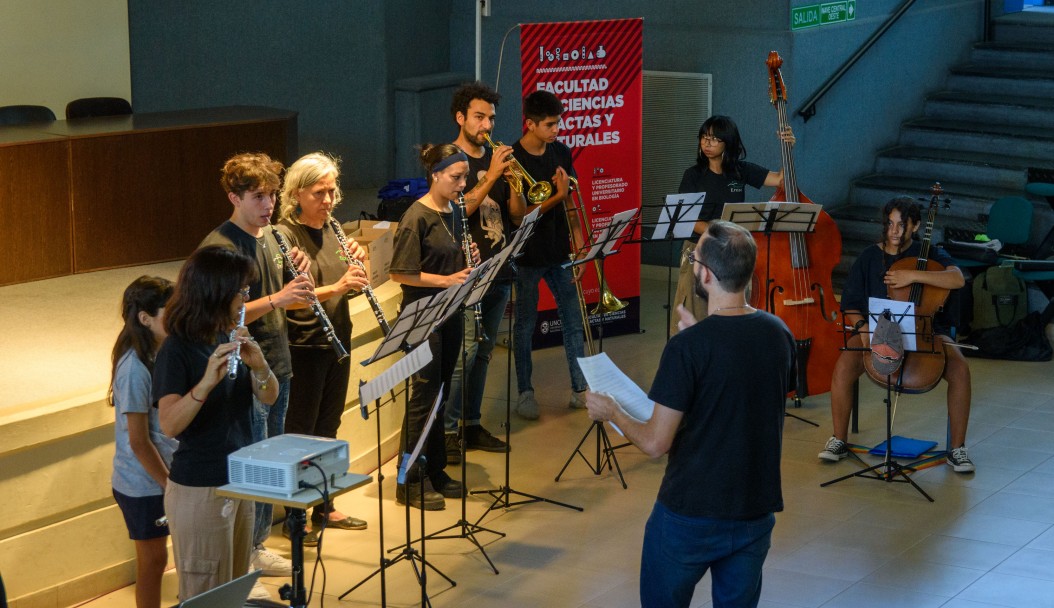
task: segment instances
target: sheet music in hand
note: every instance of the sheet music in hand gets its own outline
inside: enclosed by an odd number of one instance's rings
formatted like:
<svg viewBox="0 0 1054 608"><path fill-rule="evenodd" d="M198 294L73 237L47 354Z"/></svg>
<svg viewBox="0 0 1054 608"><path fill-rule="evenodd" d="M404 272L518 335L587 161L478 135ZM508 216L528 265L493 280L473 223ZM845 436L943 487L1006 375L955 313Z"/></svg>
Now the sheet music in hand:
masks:
<svg viewBox="0 0 1054 608"><path fill-rule="evenodd" d="M612 362L606 353L601 353L594 356L578 358L579 365L592 392L604 394L615 400L629 416L641 422L645 422L651 418L654 408L654 404L644 391L631 379L627 376ZM622 435L625 435L613 422L611 426Z"/></svg>

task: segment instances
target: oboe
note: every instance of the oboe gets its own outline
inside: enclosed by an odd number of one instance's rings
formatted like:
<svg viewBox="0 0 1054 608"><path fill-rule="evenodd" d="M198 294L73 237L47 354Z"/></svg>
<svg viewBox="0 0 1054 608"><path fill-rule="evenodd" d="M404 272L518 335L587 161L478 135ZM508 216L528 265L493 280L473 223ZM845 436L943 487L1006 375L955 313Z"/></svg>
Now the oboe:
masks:
<svg viewBox="0 0 1054 608"><path fill-rule="evenodd" d="M317 298L312 297L310 306L312 311L320 323L327 339L335 352L340 362L346 359L349 355L337 336L331 322ZM272 233L277 243L285 264L296 277L301 274L296 268L291 257L284 237L275 227L271 226Z"/></svg>
<svg viewBox="0 0 1054 608"><path fill-rule="evenodd" d="M348 243L342 227L336 219L330 216L327 223L334 232L339 243L341 250L338 254L343 256L343 258L349 266L354 265L358 267L365 273L366 269L362 262L351 255ZM363 294L364 294L380 327L385 335L389 334L391 329L384 316L383 311L368 281L362 289Z"/></svg>
<svg viewBox="0 0 1054 608"><path fill-rule="evenodd" d="M238 365L241 359L240 354L241 343L238 342L228 359L228 378L232 380L237 378ZM244 325L246 312L246 307L243 303L240 309L238 322L235 328L230 331L229 338L231 342L235 342L237 338L237 328Z"/></svg>
<svg viewBox="0 0 1054 608"><path fill-rule="evenodd" d="M467 268L471 269L475 267L471 249L473 242L469 229L469 223L463 193L459 193L457 202L456 203L460 211L462 228L462 240L461 245L466 261ZM475 331L475 341L481 343L488 340L483 326L481 305L478 301L473 308Z"/></svg>

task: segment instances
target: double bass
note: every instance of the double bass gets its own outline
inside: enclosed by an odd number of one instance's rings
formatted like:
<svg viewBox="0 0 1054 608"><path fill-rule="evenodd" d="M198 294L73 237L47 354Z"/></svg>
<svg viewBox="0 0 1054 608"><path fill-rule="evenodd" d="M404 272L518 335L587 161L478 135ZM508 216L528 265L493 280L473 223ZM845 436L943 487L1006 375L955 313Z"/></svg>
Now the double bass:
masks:
<svg viewBox="0 0 1054 608"><path fill-rule="evenodd" d="M894 381L898 391L910 394L924 393L934 388L943 376L946 362L946 357L942 341L933 333L933 315L942 308L951 290L920 283L914 283L906 287L896 288L890 286L887 290L887 298L894 300L914 303L916 328L916 350L906 354ZM946 268L939 263L929 259L933 227L943 191L941 184L937 182L931 188L931 198L919 256L900 259L889 267L890 271L899 270L940 271ZM869 377L882 386L886 385L888 377L874 369L870 352L864 352L864 366ZM945 207L951 204L945 199Z"/></svg>
<svg viewBox="0 0 1054 608"><path fill-rule="evenodd" d="M757 239L758 251L753 282L752 304L780 317L788 326L795 338L797 367L795 402L812 394L821 394L830 391L832 374L842 346L840 315L833 294L831 275L841 256L842 241L840 233L832 218L825 211L818 214L813 232L777 232ZM780 70L784 60L773 50L767 58L771 102L777 111L780 133L788 128L786 87ZM791 144L781 140L781 153L785 179L770 201L776 202L813 203L798 190Z"/></svg>

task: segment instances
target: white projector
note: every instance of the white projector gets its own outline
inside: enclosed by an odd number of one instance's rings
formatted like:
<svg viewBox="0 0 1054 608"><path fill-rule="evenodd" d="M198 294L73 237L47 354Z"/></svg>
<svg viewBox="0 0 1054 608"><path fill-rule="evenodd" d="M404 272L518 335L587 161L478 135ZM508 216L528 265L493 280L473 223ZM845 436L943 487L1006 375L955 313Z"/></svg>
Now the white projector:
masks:
<svg viewBox="0 0 1054 608"><path fill-rule="evenodd" d="M349 465L349 450L347 441L296 434L284 434L249 445L234 452L228 456L229 484L244 490L256 490L290 497L303 489L302 482L323 489L323 473L330 486L347 472ZM314 463L318 468L308 463Z"/></svg>

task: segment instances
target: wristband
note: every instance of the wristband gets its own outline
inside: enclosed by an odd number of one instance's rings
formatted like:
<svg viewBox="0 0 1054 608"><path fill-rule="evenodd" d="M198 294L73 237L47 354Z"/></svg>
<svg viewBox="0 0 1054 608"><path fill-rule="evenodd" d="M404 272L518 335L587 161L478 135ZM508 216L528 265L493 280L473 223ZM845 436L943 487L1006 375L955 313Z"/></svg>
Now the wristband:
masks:
<svg viewBox="0 0 1054 608"><path fill-rule="evenodd" d="M265 376L262 380L258 378L255 372L251 370L251 374L253 379L257 383L260 390L267 390L268 386L267 382L271 375L272 371L268 368L267 372Z"/></svg>
<svg viewBox="0 0 1054 608"><path fill-rule="evenodd" d="M194 395L193 390L192 388L188 393L191 399L199 403L204 403L204 399L199 399Z"/></svg>
<svg viewBox="0 0 1054 608"><path fill-rule="evenodd" d="M271 295L268 295L268 301L270 305L272 311L276 310L276 308L272 300Z"/></svg>

